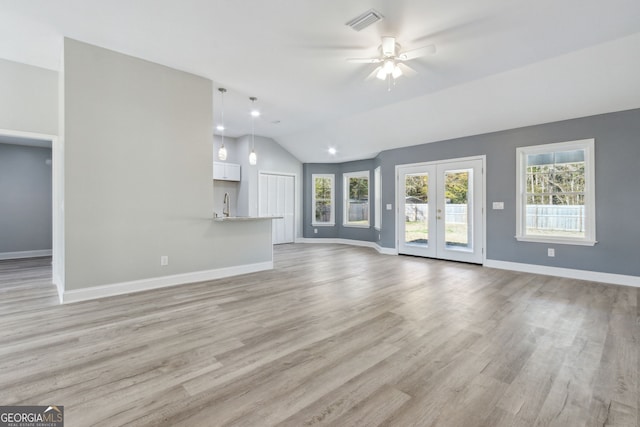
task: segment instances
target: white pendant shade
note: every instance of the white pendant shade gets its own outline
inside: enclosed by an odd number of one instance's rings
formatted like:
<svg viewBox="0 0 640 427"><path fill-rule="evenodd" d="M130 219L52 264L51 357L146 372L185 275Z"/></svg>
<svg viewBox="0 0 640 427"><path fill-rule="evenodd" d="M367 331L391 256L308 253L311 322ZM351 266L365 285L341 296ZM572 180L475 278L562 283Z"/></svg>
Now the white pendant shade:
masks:
<svg viewBox="0 0 640 427"><path fill-rule="evenodd" d="M255 166L257 163L257 156L255 152L255 151L252 150L249 156L249 161L250 165Z"/></svg>
<svg viewBox="0 0 640 427"><path fill-rule="evenodd" d="M219 150L218 153L218 158L223 161L226 160L227 156L227 151L225 146L223 145L222 145Z"/></svg>

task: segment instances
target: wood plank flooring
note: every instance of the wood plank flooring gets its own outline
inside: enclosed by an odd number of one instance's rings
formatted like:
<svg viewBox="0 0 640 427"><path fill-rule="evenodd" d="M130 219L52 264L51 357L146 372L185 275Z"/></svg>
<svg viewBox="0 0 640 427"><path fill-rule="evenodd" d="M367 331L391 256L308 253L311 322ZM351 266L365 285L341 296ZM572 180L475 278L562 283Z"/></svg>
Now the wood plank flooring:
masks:
<svg viewBox="0 0 640 427"><path fill-rule="evenodd" d="M0 404L64 404L67 426L272 426L564 426L638 426L639 354L638 289L498 270L437 260L379 255L371 249L334 245L278 245L273 271L67 305L58 305L48 258L0 262Z"/></svg>

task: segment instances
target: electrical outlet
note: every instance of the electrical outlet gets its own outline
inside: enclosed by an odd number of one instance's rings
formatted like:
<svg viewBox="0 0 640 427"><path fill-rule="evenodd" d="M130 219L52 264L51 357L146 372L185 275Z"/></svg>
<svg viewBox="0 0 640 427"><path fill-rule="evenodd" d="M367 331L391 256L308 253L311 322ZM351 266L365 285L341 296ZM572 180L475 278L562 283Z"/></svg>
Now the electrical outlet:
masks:
<svg viewBox="0 0 640 427"><path fill-rule="evenodd" d="M314 228L314 234L317 234L318 233L318 229L316 228Z"/></svg>
<svg viewBox="0 0 640 427"><path fill-rule="evenodd" d="M162 266L166 266L170 263L169 262L168 256L161 256L160 265Z"/></svg>
<svg viewBox="0 0 640 427"><path fill-rule="evenodd" d="M548 257L555 257L555 249L553 248L548 248Z"/></svg>

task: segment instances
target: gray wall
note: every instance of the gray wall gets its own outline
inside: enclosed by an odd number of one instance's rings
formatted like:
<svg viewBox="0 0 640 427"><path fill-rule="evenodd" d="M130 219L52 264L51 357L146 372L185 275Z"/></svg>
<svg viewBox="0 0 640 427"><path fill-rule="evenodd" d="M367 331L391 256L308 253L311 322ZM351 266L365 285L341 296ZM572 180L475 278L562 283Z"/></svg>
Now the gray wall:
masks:
<svg viewBox="0 0 640 427"><path fill-rule="evenodd" d="M270 229L264 222L220 223L212 221L213 209L212 173L213 145L211 141L212 119L212 83L207 79L73 40L65 39L64 99L65 159L65 289L69 290L163 276L271 261L272 253ZM160 267L160 255L169 255L169 266Z"/></svg>
<svg viewBox="0 0 640 427"><path fill-rule="evenodd" d="M54 135L58 134L58 72L28 65L0 59L0 129L15 130Z"/></svg>
<svg viewBox="0 0 640 427"><path fill-rule="evenodd" d="M303 209L304 225L304 238L337 238L366 241L378 241L378 231L374 229L375 208L374 197L374 171L377 166L376 160L369 159L338 164L304 164L304 192L305 196ZM369 171L370 187L369 192L370 228L352 227L343 227L343 174L347 172ZM335 174L335 226L311 226L314 213L311 203L313 191L313 183L312 174ZM313 233L316 228L318 233Z"/></svg>
<svg viewBox="0 0 640 427"><path fill-rule="evenodd" d="M51 148L34 147L0 143L0 254L8 252L17 252L52 249L52 185Z"/></svg>
<svg viewBox="0 0 640 427"><path fill-rule="evenodd" d="M388 203L394 204L394 210L382 212L381 246L391 248L396 247L395 224L395 165L480 155L486 155L486 201L489 208L493 201L504 201L505 210L486 209L487 259L638 276L640 272L637 244L640 239L640 227L637 222L637 213L640 209L638 163L640 156L640 109L632 110L546 124L384 151L373 161L381 165L382 173L383 206ZM583 139L595 138L596 227L598 243L594 247L521 242L516 241L516 147ZM310 223L311 190L305 186L305 236L312 237ZM341 165L305 165L305 178L312 172L318 173L335 168ZM546 257L549 246L557 249L555 258Z"/></svg>

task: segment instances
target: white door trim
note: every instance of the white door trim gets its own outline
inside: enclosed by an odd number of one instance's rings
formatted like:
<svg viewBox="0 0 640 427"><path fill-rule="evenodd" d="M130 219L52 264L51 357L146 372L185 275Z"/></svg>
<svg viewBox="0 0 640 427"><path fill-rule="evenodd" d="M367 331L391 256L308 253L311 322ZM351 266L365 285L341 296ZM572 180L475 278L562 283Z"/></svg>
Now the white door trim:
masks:
<svg viewBox="0 0 640 427"><path fill-rule="evenodd" d="M64 149L62 139L56 135L6 129L0 129L0 135L5 136L24 138L45 141L51 141L52 147L52 255L52 270L53 281L57 287L60 300L61 302L64 291L64 282L65 278L64 265Z"/></svg>

